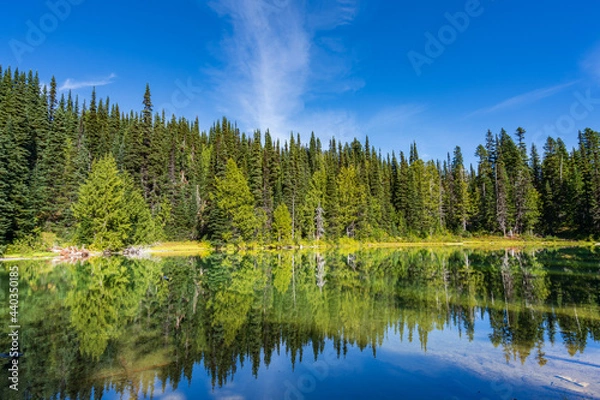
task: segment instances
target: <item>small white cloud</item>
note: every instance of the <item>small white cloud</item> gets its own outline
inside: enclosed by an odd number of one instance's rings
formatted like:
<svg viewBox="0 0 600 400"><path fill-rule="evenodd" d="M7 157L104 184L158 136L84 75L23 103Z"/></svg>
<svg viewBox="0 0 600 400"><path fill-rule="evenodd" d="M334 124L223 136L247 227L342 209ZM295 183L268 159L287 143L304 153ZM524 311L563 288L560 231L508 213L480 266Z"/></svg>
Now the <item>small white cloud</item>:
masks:
<svg viewBox="0 0 600 400"><path fill-rule="evenodd" d="M59 88L60 91L71 90L75 90L83 88L102 86L107 85L113 83L117 75L112 72L109 76L102 78L86 81L78 81L74 79L68 78Z"/></svg>

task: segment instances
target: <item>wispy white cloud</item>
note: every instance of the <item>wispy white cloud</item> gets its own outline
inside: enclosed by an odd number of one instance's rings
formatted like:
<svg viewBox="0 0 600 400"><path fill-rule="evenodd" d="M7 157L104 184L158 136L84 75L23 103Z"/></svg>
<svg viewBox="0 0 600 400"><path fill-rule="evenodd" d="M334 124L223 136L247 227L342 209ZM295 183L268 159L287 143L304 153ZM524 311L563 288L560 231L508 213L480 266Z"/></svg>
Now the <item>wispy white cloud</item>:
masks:
<svg viewBox="0 0 600 400"><path fill-rule="evenodd" d="M78 81L74 79L69 78L65 80L65 81L59 88L60 91L71 90L75 90L79 89L84 88L94 87L107 85L113 83L117 75L112 72L109 76L102 78L95 79L86 81Z"/></svg>
<svg viewBox="0 0 600 400"><path fill-rule="evenodd" d="M337 0L331 1L324 0L311 2L307 7L308 12L307 19L308 28L313 31L326 30L330 30L340 26L347 25L353 22L357 15L359 8L357 0Z"/></svg>
<svg viewBox="0 0 600 400"><path fill-rule="evenodd" d="M512 97L490 107L482 108L475 111L466 116L467 118L479 115L488 114L499 111L537 102L538 101L558 93L569 87L570 87L579 82L580 81L573 81L567 83L545 88L538 89Z"/></svg>
<svg viewBox="0 0 600 400"><path fill-rule="evenodd" d="M250 130L257 128L264 130L269 128L274 135L282 138L288 136L290 131L299 127L292 124L304 110L306 102L327 92L342 92L362 87L362 81L351 77L348 66L335 60L345 59L346 51L343 43L333 36L327 40L320 42L316 40L317 33L350 23L354 18L358 8L355 0L299 2L291 0L217 0L210 3L213 9L231 23L231 30L221 43L222 57L226 67L208 71L214 80L215 86L214 100L218 110L237 119L243 129ZM317 57L327 52L328 57Z"/></svg>

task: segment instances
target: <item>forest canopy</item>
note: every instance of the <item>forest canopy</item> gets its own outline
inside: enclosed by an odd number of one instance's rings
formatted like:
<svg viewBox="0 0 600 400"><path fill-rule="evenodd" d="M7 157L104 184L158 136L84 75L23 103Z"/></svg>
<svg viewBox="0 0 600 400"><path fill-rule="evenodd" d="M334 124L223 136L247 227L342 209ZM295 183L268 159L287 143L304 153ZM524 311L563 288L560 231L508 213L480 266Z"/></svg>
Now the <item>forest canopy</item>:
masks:
<svg viewBox="0 0 600 400"><path fill-rule="evenodd" d="M59 95L54 77L48 86L42 86L37 73L0 68L0 247L38 231L47 231L76 242L111 249L158 240L209 240L216 244L246 241L262 243L351 237L361 240L393 240L399 238L423 238L443 234L555 235L583 238L600 232L600 133L588 128L578 133L578 146L569 150L561 139L548 137L541 152L526 142L524 129L485 133L483 144L472 146L478 163L466 167L461 147L450 149L446 160L422 160L414 142L406 155L403 151L382 154L367 139L343 143L332 138L325 144L312 133L306 143L292 133L287 141L274 140L268 130L243 133L226 117L214 123L208 131L201 131L198 119L192 121L154 109L148 85L142 98L141 111L125 111L92 91L90 101L81 103L69 93ZM91 208L94 204L113 207L114 214L100 216ZM115 229L102 227L108 217Z"/></svg>

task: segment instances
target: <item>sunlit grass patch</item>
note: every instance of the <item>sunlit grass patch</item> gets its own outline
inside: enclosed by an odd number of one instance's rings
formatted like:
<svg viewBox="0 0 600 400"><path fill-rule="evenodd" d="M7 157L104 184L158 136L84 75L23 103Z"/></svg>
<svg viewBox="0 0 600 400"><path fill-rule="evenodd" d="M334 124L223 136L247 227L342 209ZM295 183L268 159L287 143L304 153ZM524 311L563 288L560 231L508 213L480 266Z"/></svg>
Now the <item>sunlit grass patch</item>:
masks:
<svg viewBox="0 0 600 400"><path fill-rule="evenodd" d="M151 246L149 252L155 255L162 256L166 256L175 254L180 255L204 255L210 253L213 247L209 244L204 242L186 241L184 242L166 242Z"/></svg>

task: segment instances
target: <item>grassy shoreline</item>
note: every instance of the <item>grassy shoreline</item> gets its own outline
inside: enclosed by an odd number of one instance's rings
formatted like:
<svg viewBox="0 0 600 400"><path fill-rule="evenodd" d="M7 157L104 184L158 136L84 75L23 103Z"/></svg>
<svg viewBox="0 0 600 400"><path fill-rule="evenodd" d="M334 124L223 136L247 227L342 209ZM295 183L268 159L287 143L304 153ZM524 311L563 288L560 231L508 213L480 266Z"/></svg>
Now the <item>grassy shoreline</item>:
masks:
<svg viewBox="0 0 600 400"><path fill-rule="evenodd" d="M264 244L251 243L228 244L219 249L224 253L245 252L314 250L327 250L336 249L351 250L374 249L382 248L389 249L443 247L458 247L496 250L506 248L557 247L587 247L600 246L600 244L593 241L559 239L553 238L506 238L490 236L482 236L470 238L440 238L417 240L405 240L381 242L360 241L351 239L343 239L333 242L302 241L297 243ZM153 256L162 257L195 255L206 256L217 250L209 242L183 241L174 241L155 244L147 247L145 252ZM6 254L0 257L0 261L14 261L36 259L47 259L57 257L56 253L44 251L37 251L30 253L24 253ZM102 254L98 252L91 256L97 256Z"/></svg>
<svg viewBox="0 0 600 400"><path fill-rule="evenodd" d="M445 241L378 242L361 242L351 243L347 241L343 243L305 243L293 245L263 245L247 244L235 246L230 244L221 248L220 252L226 254L240 253L244 254L273 253L290 251L297 252L314 252L339 251L345 254L360 251L382 249L389 250L416 249L420 248L431 249L456 248L486 250L495 250L510 249L519 250L549 248L584 247L600 246L600 243L586 241L560 240L486 240L472 239L459 242ZM159 249L150 246L149 254L156 257L189 256L206 256L216 251L210 244L186 245L179 242L172 242L159 245Z"/></svg>
<svg viewBox="0 0 600 400"><path fill-rule="evenodd" d="M491 249L545 247L586 247L599 246L600 244L592 241L576 240L567 240L551 238L515 239L483 236L471 238L453 238L376 242L345 239L334 242L304 242L284 244L275 244L263 245L252 243L244 243L236 246L231 244L225 246L220 250L227 253L239 251L248 252L298 250L323 250L340 249L345 250L380 249L425 248L448 247L455 247L485 249ZM210 244L204 245L214 251Z"/></svg>

